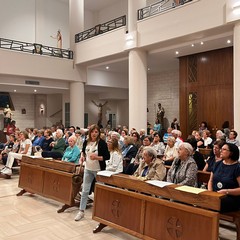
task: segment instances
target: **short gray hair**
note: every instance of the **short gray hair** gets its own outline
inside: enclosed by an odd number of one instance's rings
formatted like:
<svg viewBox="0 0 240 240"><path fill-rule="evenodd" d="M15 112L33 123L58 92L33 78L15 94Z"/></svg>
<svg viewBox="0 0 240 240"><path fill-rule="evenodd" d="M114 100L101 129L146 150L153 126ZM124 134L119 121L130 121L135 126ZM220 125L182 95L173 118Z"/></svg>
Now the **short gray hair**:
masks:
<svg viewBox="0 0 240 240"><path fill-rule="evenodd" d="M62 129L57 129L56 132L58 132L61 136L62 137L63 136L63 132Z"/></svg>
<svg viewBox="0 0 240 240"><path fill-rule="evenodd" d="M186 149L188 152L190 157L193 153L193 148L190 143L186 142L182 142L181 144L180 142L179 148L182 147Z"/></svg>
<svg viewBox="0 0 240 240"><path fill-rule="evenodd" d="M157 152L154 148L147 146L148 147L144 147L143 150L143 151L147 152L147 154L151 157L152 157L156 158L157 156Z"/></svg>

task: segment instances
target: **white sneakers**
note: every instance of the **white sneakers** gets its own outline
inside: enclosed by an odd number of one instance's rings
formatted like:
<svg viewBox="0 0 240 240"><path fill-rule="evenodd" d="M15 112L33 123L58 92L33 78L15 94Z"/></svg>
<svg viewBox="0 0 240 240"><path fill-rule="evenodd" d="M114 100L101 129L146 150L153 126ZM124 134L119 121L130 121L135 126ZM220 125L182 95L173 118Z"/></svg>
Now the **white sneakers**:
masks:
<svg viewBox="0 0 240 240"><path fill-rule="evenodd" d="M1 174L3 174L11 176L12 174L12 169L8 168L9 167L5 167L1 170Z"/></svg>
<svg viewBox="0 0 240 240"><path fill-rule="evenodd" d="M77 221L81 220L84 216L84 212L80 211L79 211L74 220Z"/></svg>

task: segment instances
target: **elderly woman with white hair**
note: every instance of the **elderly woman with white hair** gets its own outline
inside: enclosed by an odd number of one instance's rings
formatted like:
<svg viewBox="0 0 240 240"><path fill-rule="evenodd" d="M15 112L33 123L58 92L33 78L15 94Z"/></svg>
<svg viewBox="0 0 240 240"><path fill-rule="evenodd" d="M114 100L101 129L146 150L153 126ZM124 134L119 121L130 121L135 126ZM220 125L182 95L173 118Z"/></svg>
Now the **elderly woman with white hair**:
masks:
<svg viewBox="0 0 240 240"><path fill-rule="evenodd" d="M149 146L146 147L145 146L143 152L142 156L143 160L140 162L139 166L136 171L135 170L134 176L138 177L143 180L162 180L165 178L166 174L166 169L164 165L163 160L157 158L157 151L153 148Z"/></svg>
<svg viewBox="0 0 240 240"><path fill-rule="evenodd" d="M70 138L69 136L68 143L68 147L66 149L62 158L63 161L70 162L77 164L79 163L80 153L80 151L77 145L76 146L77 138L76 136L71 136Z"/></svg>
<svg viewBox="0 0 240 240"><path fill-rule="evenodd" d="M52 146L52 150L50 151L43 151L42 153L42 157L46 157L57 158L62 158L63 156L64 151L66 146L65 141L63 138L63 131L61 129L57 129L56 132L56 140L50 144Z"/></svg>
<svg viewBox="0 0 240 240"><path fill-rule="evenodd" d="M167 177L167 182L171 182L177 184L192 186L196 186L197 184L197 173L198 169L197 165L195 161L192 157L193 151L193 147L188 143L184 142L179 145L178 152L178 156L179 157L174 160L172 165L168 172Z"/></svg>

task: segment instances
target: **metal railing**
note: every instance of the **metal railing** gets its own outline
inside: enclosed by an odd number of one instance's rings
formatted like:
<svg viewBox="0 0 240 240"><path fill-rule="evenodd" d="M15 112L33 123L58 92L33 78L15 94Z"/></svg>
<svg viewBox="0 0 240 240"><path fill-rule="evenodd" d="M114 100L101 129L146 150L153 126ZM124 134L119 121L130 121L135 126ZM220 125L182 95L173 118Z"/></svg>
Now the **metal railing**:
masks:
<svg viewBox="0 0 240 240"><path fill-rule="evenodd" d="M122 16L107 22L102 24L99 24L94 27L84 31L75 35L75 43L77 43L79 42L93 37L99 35L113 30L126 25L126 15Z"/></svg>
<svg viewBox="0 0 240 240"><path fill-rule="evenodd" d="M0 48L18 51L30 53L34 54L45 55L55 57L70 59L73 59L73 51L69 50L56 48L48 46L45 46L41 44L35 43L29 43L18 41L2 38L0 38Z"/></svg>
<svg viewBox="0 0 240 240"><path fill-rule="evenodd" d="M158 2L149 6L138 10L138 20L142 20L143 19L160 13L168 10L179 6L189 2L193 0L183 0L173 1L172 4L166 4L170 1L168 0L162 0Z"/></svg>

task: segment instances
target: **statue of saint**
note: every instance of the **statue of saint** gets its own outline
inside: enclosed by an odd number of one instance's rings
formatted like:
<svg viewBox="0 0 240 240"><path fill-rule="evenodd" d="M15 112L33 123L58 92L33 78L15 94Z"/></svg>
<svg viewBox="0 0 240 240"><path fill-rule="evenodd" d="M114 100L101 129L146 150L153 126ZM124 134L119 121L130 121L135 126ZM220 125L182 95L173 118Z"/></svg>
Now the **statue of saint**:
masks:
<svg viewBox="0 0 240 240"><path fill-rule="evenodd" d="M162 107L161 103L158 103L157 118L158 119L160 124L163 126L163 120L165 112L164 108Z"/></svg>
<svg viewBox="0 0 240 240"><path fill-rule="evenodd" d="M8 125L9 124L11 123L12 118L13 114L8 104L7 104L3 111L4 115L4 127L5 129Z"/></svg>
<svg viewBox="0 0 240 240"><path fill-rule="evenodd" d="M104 106L109 102L107 101L103 104L101 103L97 104L96 102L92 100L92 101L94 104L94 105L98 107L98 123L101 124L102 122L102 110L103 106Z"/></svg>

